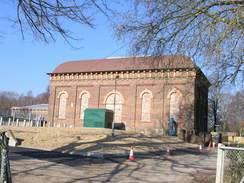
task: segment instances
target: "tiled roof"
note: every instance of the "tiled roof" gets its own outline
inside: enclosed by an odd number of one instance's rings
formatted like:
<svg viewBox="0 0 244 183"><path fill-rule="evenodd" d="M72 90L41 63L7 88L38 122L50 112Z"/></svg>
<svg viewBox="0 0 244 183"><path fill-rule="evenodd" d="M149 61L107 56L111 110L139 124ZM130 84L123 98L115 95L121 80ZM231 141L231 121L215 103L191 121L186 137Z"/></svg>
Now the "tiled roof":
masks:
<svg viewBox="0 0 244 183"><path fill-rule="evenodd" d="M133 57L112 58L93 60L85 60L66 62L62 64L61 64L51 73L49 74L62 73L69 73L90 72L94 72L117 71L123 71L142 70L165 69L196 68L196 65L192 62L190 58L184 55L171 55L169 56L155 56Z"/></svg>

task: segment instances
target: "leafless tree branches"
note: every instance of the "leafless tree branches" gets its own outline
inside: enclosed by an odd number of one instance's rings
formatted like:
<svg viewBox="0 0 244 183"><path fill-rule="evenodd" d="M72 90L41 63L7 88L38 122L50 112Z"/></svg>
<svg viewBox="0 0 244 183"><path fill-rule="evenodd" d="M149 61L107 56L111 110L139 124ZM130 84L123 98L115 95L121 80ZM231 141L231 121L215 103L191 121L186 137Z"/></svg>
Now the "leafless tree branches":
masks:
<svg viewBox="0 0 244 183"><path fill-rule="evenodd" d="M229 80L233 81L239 76L244 74L243 62L244 42L244 2L240 0L196 0L192 1L186 0L132 0L134 4L134 8L126 11L123 17L119 19L117 24L115 25L117 34L119 39L129 40L131 44L131 49L134 54L150 54L159 55L167 53L182 53L205 61L203 63L206 66L220 68L222 69L221 81Z"/></svg>
<svg viewBox="0 0 244 183"><path fill-rule="evenodd" d="M27 92L24 96L24 94L20 94L13 92L4 91L0 91L0 115L10 115L11 111L11 107L16 106L27 106L37 104L48 104L49 94L49 86L46 91L34 97L32 91Z"/></svg>
<svg viewBox="0 0 244 183"><path fill-rule="evenodd" d="M32 34L37 38L43 41L47 42L55 40L58 34L62 36L67 42L77 39L77 36L73 36L67 22L74 22L85 25L90 28L94 28L95 26L93 23L94 17L94 13L99 10L100 11L106 9L104 0L72 0L68 1L64 0L52 0L54 1L46 0L17 0L17 23L19 24L23 39L27 29L28 30L31 30Z"/></svg>
<svg viewBox="0 0 244 183"><path fill-rule="evenodd" d="M35 37L46 42L56 39L59 34L67 41L79 39L73 35L68 24L70 22L75 22L90 28L94 28L94 13L99 12L104 14L115 24L115 28L118 38L128 40L131 46L132 53L136 55L143 54L159 55L166 54L182 53L198 59L205 66L211 68L222 68L221 81L233 81L240 78L243 82L244 74L244 30L244 2L241 0L178 0L125 0L127 1L113 0L109 1L103 0L72 0L68 1L64 0L17 0L16 3L16 21L20 27L21 32L23 37L30 30ZM124 6L120 10L117 6L112 6L111 3L117 3ZM133 3L133 8L128 4Z"/></svg>

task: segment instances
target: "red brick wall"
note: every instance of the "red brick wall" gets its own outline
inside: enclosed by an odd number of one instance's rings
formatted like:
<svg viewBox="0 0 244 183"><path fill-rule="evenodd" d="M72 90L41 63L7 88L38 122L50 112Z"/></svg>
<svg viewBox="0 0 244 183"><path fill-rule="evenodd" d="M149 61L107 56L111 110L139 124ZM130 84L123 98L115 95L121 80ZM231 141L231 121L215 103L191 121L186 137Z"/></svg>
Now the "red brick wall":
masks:
<svg viewBox="0 0 244 183"><path fill-rule="evenodd" d="M79 96L82 91L87 91L90 93L89 104L89 108L105 108L104 100L107 94L115 89L115 83L114 79L115 75L120 75L120 78L116 79L116 90L122 94L124 101L122 115L122 120L126 125L126 129L143 129L147 128L158 129L162 129L162 125L167 126L169 115L169 100L167 97L170 91L176 89L181 92L182 96L180 107L180 117L177 122L180 128L189 129L193 129L195 118L195 79L196 71L183 70L179 71L174 70L170 71L169 71L134 73L103 73L103 76L99 73L86 76L79 76L79 74L61 76L57 74L51 76L50 87L49 112L48 114L50 123L64 123L76 126L82 126L83 122L80 118L80 100ZM151 91L153 95L151 107L151 122L145 122L141 121L141 98L139 97L141 92L146 89ZM66 109L66 119L58 119L58 109L59 101L58 94L63 91L68 92L68 97Z"/></svg>

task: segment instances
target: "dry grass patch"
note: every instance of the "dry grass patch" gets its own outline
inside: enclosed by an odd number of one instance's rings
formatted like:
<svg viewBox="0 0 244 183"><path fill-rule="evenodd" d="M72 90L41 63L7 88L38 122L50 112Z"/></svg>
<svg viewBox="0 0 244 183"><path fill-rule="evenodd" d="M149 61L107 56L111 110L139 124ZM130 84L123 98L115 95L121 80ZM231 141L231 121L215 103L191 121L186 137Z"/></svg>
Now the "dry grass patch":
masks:
<svg viewBox="0 0 244 183"><path fill-rule="evenodd" d="M26 127L4 127L4 129L11 129L17 139L23 139L21 146L25 147L41 149L50 150L54 150L67 152L74 151L90 152L105 153L117 153L129 150L130 146L134 146L136 151L149 151L165 149L168 143L171 147L197 147L196 145L187 143L184 142L175 137L148 136L141 134L136 134L131 132L123 131L115 131L116 137L111 137L111 129L84 128L60 128Z"/></svg>

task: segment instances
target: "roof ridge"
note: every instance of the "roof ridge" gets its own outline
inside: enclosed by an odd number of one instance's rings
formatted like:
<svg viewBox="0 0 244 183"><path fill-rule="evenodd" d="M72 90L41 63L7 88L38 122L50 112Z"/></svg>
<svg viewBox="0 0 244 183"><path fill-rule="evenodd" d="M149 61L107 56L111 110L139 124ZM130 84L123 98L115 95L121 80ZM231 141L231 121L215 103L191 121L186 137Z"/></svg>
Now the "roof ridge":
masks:
<svg viewBox="0 0 244 183"><path fill-rule="evenodd" d="M182 55L165 55L163 56L138 56L111 58L100 59L86 60L73 61L67 62L61 64L57 67L55 69L52 73L70 73L89 72L93 72L100 71L98 72L107 71L120 71L139 70L162 69L166 69L173 68L171 69L180 68L195 68L196 66L191 60L188 56Z"/></svg>

